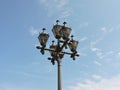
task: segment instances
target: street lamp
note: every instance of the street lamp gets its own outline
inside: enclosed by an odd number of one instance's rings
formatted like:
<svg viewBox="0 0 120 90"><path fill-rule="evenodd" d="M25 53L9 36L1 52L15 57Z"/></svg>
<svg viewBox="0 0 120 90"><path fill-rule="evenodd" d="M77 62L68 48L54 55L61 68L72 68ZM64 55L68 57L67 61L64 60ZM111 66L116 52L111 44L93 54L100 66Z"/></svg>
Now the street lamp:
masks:
<svg viewBox="0 0 120 90"><path fill-rule="evenodd" d="M48 41L49 36L50 35L45 33L45 28L43 28L43 32L41 34L40 32L38 38L40 43L42 47L41 49L41 53L44 54L44 49L46 46L47 41Z"/></svg>
<svg viewBox="0 0 120 90"><path fill-rule="evenodd" d="M56 22L56 25L54 25L52 31L56 39L60 39L61 37L60 31L62 28L62 26L57 24L59 23L59 21L58 19Z"/></svg>
<svg viewBox="0 0 120 90"><path fill-rule="evenodd" d="M77 52L78 41L77 41L73 39L73 35L71 36L71 40L69 37L72 29L68 27L66 27L66 22L63 23L63 25L59 25L59 20L57 20L56 23L57 24L53 26L52 31L54 35L57 40L57 44L56 45L54 41L52 41L52 46L51 44L49 48L46 48L46 44L48 40L49 36L49 34L45 33L45 28L43 28L43 32L39 34L38 38L40 43L40 46L36 46L37 49L40 49L40 51L43 55L45 50L50 52L51 57L48 58L48 61L49 59L54 66L55 62L57 62L58 66L58 90L62 90L62 82L61 78L62 80L61 73L61 66L62 58L63 58L65 54L70 55L71 59L72 57L74 61L75 60L75 56L79 56L79 54ZM67 49L67 45L69 47L71 52L65 52L64 49Z"/></svg>
<svg viewBox="0 0 120 90"><path fill-rule="evenodd" d="M61 37L65 40L69 39L69 36L71 32L71 28L65 26L67 23L66 22L62 23L65 25L63 26L62 27L60 31Z"/></svg>
<svg viewBox="0 0 120 90"><path fill-rule="evenodd" d="M75 59L75 54L78 52L76 50L78 45L78 41L77 41L73 39L73 34L71 37L70 43L69 41L68 45L70 49L73 53L71 56L71 59L72 57L74 61Z"/></svg>

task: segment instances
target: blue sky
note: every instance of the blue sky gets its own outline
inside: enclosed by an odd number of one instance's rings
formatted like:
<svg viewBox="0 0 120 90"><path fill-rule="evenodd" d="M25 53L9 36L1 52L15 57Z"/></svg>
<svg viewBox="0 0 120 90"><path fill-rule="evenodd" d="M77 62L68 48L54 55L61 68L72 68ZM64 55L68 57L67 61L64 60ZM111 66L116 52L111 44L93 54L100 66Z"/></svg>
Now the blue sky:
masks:
<svg viewBox="0 0 120 90"><path fill-rule="evenodd" d="M62 74L63 90L120 90L120 70L119 72L120 64L120 40L119 42L120 34L120 9L119 0L18 0L0 0L0 90L57 90L57 65L52 65L47 59L50 55L47 51L43 57L35 47L35 46L39 44L37 37L42 28L44 27L48 30L45 31L50 34L49 41L47 47L49 47L49 45L53 39L53 35L51 31L53 25L58 18L61 24L65 21L68 23L67 26L72 28L72 33L79 42L78 51L81 56L75 59L77 61L73 61L69 56L65 56L62 61Z"/></svg>

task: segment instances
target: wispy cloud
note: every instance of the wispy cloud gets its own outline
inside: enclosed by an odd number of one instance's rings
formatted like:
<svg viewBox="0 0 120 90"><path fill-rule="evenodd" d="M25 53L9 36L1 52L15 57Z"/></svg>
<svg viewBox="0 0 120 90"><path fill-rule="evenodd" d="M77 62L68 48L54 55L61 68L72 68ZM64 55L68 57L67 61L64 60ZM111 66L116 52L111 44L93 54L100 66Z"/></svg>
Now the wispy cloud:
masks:
<svg viewBox="0 0 120 90"><path fill-rule="evenodd" d="M107 37L108 39L109 34L112 34L112 32L115 33L117 28L118 30L120 26L120 25L115 26L117 27L108 27L106 26L99 28L98 33L97 31L95 36L93 35L91 35L95 37L91 39L93 40L90 40L90 36L88 39L88 37L84 37L79 40L81 42L87 40L88 42L88 44L80 49L80 53L81 51L85 57L87 54L88 53L85 53L89 48L93 54L94 53L98 58L99 59L110 60L110 57L114 57L115 59L115 54L118 59L119 57L119 53L117 52L119 52L117 48L117 50L115 49L110 48L112 49L104 49L104 47L101 47L102 41L104 44L104 39L105 41ZM88 24L84 24L80 26L85 26L86 25L87 27ZM110 42L108 41L108 43L112 43ZM85 47L87 48L84 48Z"/></svg>
<svg viewBox="0 0 120 90"><path fill-rule="evenodd" d="M57 7L61 9L64 9L62 8L68 4L68 0L58 0L58 3ZM56 1L57 1L57 0L56 0Z"/></svg>
<svg viewBox="0 0 120 90"><path fill-rule="evenodd" d="M82 42L88 39L88 37L83 37L78 41L81 42Z"/></svg>
<svg viewBox="0 0 120 90"><path fill-rule="evenodd" d="M98 48L91 48L91 49L96 55L99 59L101 59L109 57L111 54L111 57L114 53L114 51L104 51Z"/></svg>
<svg viewBox="0 0 120 90"><path fill-rule="evenodd" d="M120 52L118 52L118 56L120 56Z"/></svg>
<svg viewBox="0 0 120 90"><path fill-rule="evenodd" d="M0 89L3 90L41 90L41 88L37 88L31 85L26 84L28 85L21 85L9 84L8 83L6 84L7 83L0 85Z"/></svg>
<svg viewBox="0 0 120 90"><path fill-rule="evenodd" d="M105 27L103 27L102 26L101 31L105 33L109 33L115 30L114 29L113 27L109 28Z"/></svg>
<svg viewBox="0 0 120 90"><path fill-rule="evenodd" d="M105 27L104 27L100 28L100 30L101 35L99 35L99 37L95 39L95 40L90 42L90 50L96 54L99 59L102 59L107 57L108 56L113 54L114 52L114 50L106 51L99 47L97 47L99 43L100 43L104 40L107 35L108 34L114 31L114 28L113 27L109 28Z"/></svg>
<svg viewBox="0 0 120 90"><path fill-rule="evenodd" d="M25 78L34 78L41 79L40 75L29 73L24 72L21 74L23 74Z"/></svg>
<svg viewBox="0 0 120 90"><path fill-rule="evenodd" d="M93 63L99 66L103 65L99 62L95 60Z"/></svg>
<svg viewBox="0 0 120 90"><path fill-rule="evenodd" d="M61 12L60 16L57 18L62 19L64 19L70 16L71 14L70 13L71 11L70 10L66 10L66 11Z"/></svg>
<svg viewBox="0 0 120 90"><path fill-rule="evenodd" d="M72 9L68 6L69 4L68 0L48 0L50 1L46 0L39 0L41 4L43 4L48 12L49 13L47 13L49 17L53 16L57 14L58 15L58 19L59 17L60 19L69 17L72 11Z"/></svg>
<svg viewBox="0 0 120 90"><path fill-rule="evenodd" d="M116 30L120 30L120 24L119 23L116 27Z"/></svg>
<svg viewBox="0 0 120 90"><path fill-rule="evenodd" d="M50 7L56 7L58 9L64 9L62 8L68 4L68 0L48 0L50 1L46 0L39 0L40 2L41 3L45 5L47 7L45 8Z"/></svg>
<svg viewBox="0 0 120 90"><path fill-rule="evenodd" d="M93 76L92 74L92 78L96 80L98 80L102 79L102 76L94 74Z"/></svg>
<svg viewBox="0 0 120 90"><path fill-rule="evenodd" d="M35 28L32 26L30 28L30 33L32 36L37 35L39 30Z"/></svg>
<svg viewBox="0 0 120 90"><path fill-rule="evenodd" d="M120 51L116 52L116 57L119 58L120 58Z"/></svg>
<svg viewBox="0 0 120 90"><path fill-rule="evenodd" d="M88 26L90 24L88 22L84 22L84 23L79 24L79 28L83 28Z"/></svg>
<svg viewBox="0 0 120 90"><path fill-rule="evenodd" d="M82 52L78 52L80 53L80 56L87 56L87 54Z"/></svg>
<svg viewBox="0 0 120 90"><path fill-rule="evenodd" d="M98 39L97 40L90 43L90 50L93 52L101 59L105 56L102 55L104 55L101 49L95 46L98 45L96 44L100 42L99 41L103 39L100 39L102 38Z"/></svg>
<svg viewBox="0 0 120 90"><path fill-rule="evenodd" d="M67 89L63 89L66 90L120 90L120 75L116 76L113 77L108 79L104 78L102 78L102 77L97 75L93 75L94 80L95 79L99 79L99 81L97 82L93 80L86 80L85 83L76 83L76 84L72 86L68 86Z"/></svg>
<svg viewBox="0 0 120 90"><path fill-rule="evenodd" d="M100 51L100 49L95 47L91 48L91 49L93 52Z"/></svg>

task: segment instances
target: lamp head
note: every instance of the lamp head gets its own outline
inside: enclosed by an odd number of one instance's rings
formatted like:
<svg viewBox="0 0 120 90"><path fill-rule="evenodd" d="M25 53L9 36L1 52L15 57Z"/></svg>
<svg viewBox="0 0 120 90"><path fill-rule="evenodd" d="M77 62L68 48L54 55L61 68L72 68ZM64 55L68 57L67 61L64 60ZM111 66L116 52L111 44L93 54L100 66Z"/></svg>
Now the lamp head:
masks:
<svg viewBox="0 0 120 90"><path fill-rule="evenodd" d="M39 34L38 38L41 45L45 47L49 37L49 34L45 33L45 28L43 28L43 32Z"/></svg>
<svg viewBox="0 0 120 90"><path fill-rule="evenodd" d="M67 40L68 39L71 32L71 28L64 26L68 23L64 22L63 24L64 24L61 29L60 32L61 37L65 40Z"/></svg>
<svg viewBox="0 0 120 90"><path fill-rule="evenodd" d="M73 39L73 35L72 34L70 42L68 44L69 47L72 52L76 52L77 47L79 42Z"/></svg>
<svg viewBox="0 0 120 90"><path fill-rule="evenodd" d="M60 39L61 38L60 31L62 27L63 26L59 25L58 26L59 20L56 20L56 25L54 25L52 31L56 39Z"/></svg>
<svg viewBox="0 0 120 90"><path fill-rule="evenodd" d="M52 46L51 44L50 49L54 50L52 51L50 51L51 56L54 58L58 55L57 54L56 50L57 46L55 44L54 46L54 41L52 41Z"/></svg>

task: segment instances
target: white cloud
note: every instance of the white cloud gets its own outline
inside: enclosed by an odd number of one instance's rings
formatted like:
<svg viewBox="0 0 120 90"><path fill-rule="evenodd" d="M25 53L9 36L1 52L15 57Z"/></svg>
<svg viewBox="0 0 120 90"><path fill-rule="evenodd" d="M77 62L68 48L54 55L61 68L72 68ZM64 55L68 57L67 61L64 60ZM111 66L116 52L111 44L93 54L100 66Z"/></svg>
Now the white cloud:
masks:
<svg viewBox="0 0 120 90"><path fill-rule="evenodd" d="M120 56L120 52L118 52L118 56Z"/></svg>
<svg viewBox="0 0 120 90"><path fill-rule="evenodd" d="M114 53L114 51L109 51L105 53L107 54L105 55L110 55Z"/></svg>
<svg viewBox="0 0 120 90"><path fill-rule="evenodd" d="M120 51L115 53L117 54L116 55L115 54L116 58L120 58Z"/></svg>
<svg viewBox="0 0 120 90"><path fill-rule="evenodd" d="M107 31L106 27L102 27L101 30L101 31L106 32L107 32Z"/></svg>
<svg viewBox="0 0 120 90"><path fill-rule="evenodd" d="M80 52L80 56L87 56L87 54L86 53Z"/></svg>
<svg viewBox="0 0 120 90"><path fill-rule="evenodd" d="M32 36L35 35L37 35L39 30L34 28L35 27L30 27L30 32Z"/></svg>
<svg viewBox="0 0 120 90"><path fill-rule="evenodd" d="M97 82L93 80L86 80L85 83L76 83L76 84L72 86L68 86L67 89L63 89L66 90L120 90L120 75L110 78L109 79L103 78L99 76L94 75L94 78L99 78L99 81Z"/></svg>
<svg viewBox="0 0 120 90"><path fill-rule="evenodd" d="M88 39L88 37L84 37L80 39L79 42L82 42Z"/></svg>
<svg viewBox="0 0 120 90"><path fill-rule="evenodd" d="M92 74L92 78L96 80L100 80L102 77L98 75L94 74L93 76Z"/></svg>
<svg viewBox="0 0 120 90"><path fill-rule="evenodd" d="M116 27L117 30L120 30L120 25L119 23Z"/></svg>
<svg viewBox="0 0 120 90"><path fill-rule="evenodd" d="M104 33L98 38L96 38L96 40L91 42L90 45L90 50L95 53L98 58L101 59L102 59L109 56L109 55L113 55L114 51L105 51L100 48L97 47L98 43L100 43L100 40L101 42L104 38L104 34L106 33ZM105 27L104 26L101 30L105 31L106 32L107 32Z"/></svg>
<svg viewBox="0 0 120 90"><path fill-rule="evenodd" d="M96 54L98 58L102 59L104 56L104 54L102 53L104 53L101 49L96 47L97 43L101 40L103 39L101 38L97 40L90 43L90 50Z"/></svg>
<svg viewBox="0 0 120 90"><path fill-rule="evenodd" d="M97 53L96 51L96 55L101 59L103 59L104 55L102 51L98 51Z"/></svg>
<svg viewBox="0 0 120 90"><path fill-rule="evenodd" d="M20 74L23 74L25 79L30 78L34 78L41 79L41 77L39 75L30 73L29 73L24 72Z"/></svg>
<svg viewBox="0 0 120 90"><path fill-rule="evenodd" d="M58 5L57 6L58 8L62 8L68 4L68 0L58 0Z"/></svg>
<svg viewBox="0 0 120 90"><path fill-rule="evenodd" d="M90 43L90 47L91 51L96 52L97 55L101 57L101 54L102 56L104 52L99 48L97 48L97 44L101 42L103 40L104 40L105 37L107 33L109 33L113 31L115 29L113 27L108 29L107 27L103 27L99 30L101 31L101 35L97 38L95 39L97 40L95 40ZM114 52L108 52L110 53L106 53L106 55L113 53Z"/></svg>
<svg viewBox="0 0 120 90"><path fill-rule="evenodd" d="M104 58L106 60L108 60L110 56L113 56L115 52L115 50L111 50L113 49L106 51L100 47L99 43L100 45L101 43L107 36L107 34L108 34L114 31L115 29L114 28L116 27L107 28L109 27L103 27L100 29L100 33L102 33L97 37L99 38L97 38L93 41L91 41L90 46L90 50L96 54L96 55L99 59L103 59ZM99 47L96 46L98 46L99 44ZM117 53L117 55L118 55L118 54Z"/></svg>
<svg viewBox="0 0 120 90"><path fill-rule="evenodd" d="M68 10L61 12L61 16L60 14L59 19L61 19L66 18L70 16L70 11Z"/></svg>
<svg viewBox="0 0 120 90"><path fill-rule="evenodd" d="M33 86L32 88L32 85L23 85L19 86L21 85L17 86L19 85L7 84L4 84L0 85L0 90L42 90L39 88L37 88Z"/></svg>
<svg viewBox="0 0 120 90"><path fill-rule="evenodd" d="M55 7L60 10L60 9L64 9L62 8L68 4L68 0L48 0L50 1L46 0L39 0L40 2L41 3L45 5L46 7L46 8L50 9L47 7Z"/></svg>
<svg viewBox="0 0 120 90"><path fill-rule="evenodd" d="M47 13L49 17L50 17L57 14L58 15L58 19L59 17L60 19L69 17L72 11L71 7L68 6L69 4L68 0L39 0L41 4L43 4L48 12L49 13Z"/></svg>
<svg viewBox="0 0 120 90"><path fill-rule="evenodd" d="M107 33L111 32L115 29L112 27L108 29L107 27L102 27L101 30L102 32Z"/></svg>
<svg viewBox="0 0 120 90"><path fill-rule="evenodd" d="M100 51L100 49L95 47L91 48L91 49L93 52Z"/></svg>
<svg viewBox="0 0 120 90"><path fill-rule="evenodd" d="M87 27L89 25L88 22L83 22L85 23L81 23L79 26L79 28Z"/></svg>
<svg viewBox="0 0 120 90"><path fill-rule="evenodd" d="M115 51L106 51L106 52L100 49L96 48L94 50L95 54L96 52L97 57L101 59L106 58L106 60L110 57L108 56L112 56L114 52Z"/></svg>
<svg viewBox="0 0 120 90"><path fill-rule="evenodd" d="M103 65L100 63L101 62L95 61L93 63L99 66Z"/></svg>

